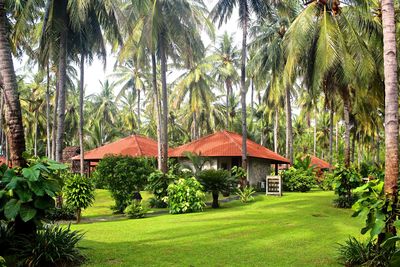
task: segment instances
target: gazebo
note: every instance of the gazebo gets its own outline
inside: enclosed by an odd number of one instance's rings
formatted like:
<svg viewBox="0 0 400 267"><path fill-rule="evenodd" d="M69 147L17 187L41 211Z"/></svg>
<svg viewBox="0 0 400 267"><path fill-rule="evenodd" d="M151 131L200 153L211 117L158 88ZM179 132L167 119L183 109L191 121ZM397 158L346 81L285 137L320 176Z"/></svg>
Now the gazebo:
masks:
<svg viewBox="0 0 400 267"><path fill-rule="evenodd" d="M84 157L85 165L89 173L92 171L101 159L108 155L119 155L137 157L157 157L157 142L150 138L144 136L138 135L132 135L127 137L108 144L102 146L89 151L85 152ZM71 158L72 162L72 169L74 170L76 166L79 166L80 157L79 155Z"/></svg>
<svg viewBox="0 0 400 267"><path fill-rule="evenodd" d="M186 152L193 153L210 159L204 167L205 168L218 168L230 170L234 166L241 166L242 146L242 136L236 133L228 131L220 131L189 143L170 150L169 153L169 157L176 158L181 162L189 166L191 162L186 158ZM248 139L247 140L247 156L248 158L247 175L250 185L257 186L259 182L264 182L267 175L271 174L271 164L275 164L275 168L277 171L277 164L286 164L290 162L289 160L278 154Z"/></svg>

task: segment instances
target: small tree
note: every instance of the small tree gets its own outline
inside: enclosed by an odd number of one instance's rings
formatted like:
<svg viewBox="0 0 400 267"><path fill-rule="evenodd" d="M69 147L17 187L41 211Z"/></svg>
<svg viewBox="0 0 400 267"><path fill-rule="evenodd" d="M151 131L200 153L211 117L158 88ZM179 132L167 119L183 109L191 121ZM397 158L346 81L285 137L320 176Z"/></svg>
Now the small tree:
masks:
<svg viewBox="0 0 400 267"><path fill-rule="evenodd" d="M134 199L141 200L140 191L144 189L147 183L147 178L155 169L153 162L149 159L145 158L135 158L127 156L109 156L101 160L96 168L94 176L98 183L105 185L106 188L110 190L115 202L115 211L122 213L131 202Z"/></svg>
<svg viewBox="0 0 400 267"><path fill-rule="evenodd" d="M87 178L83 176L77 175L73 175L66 180L65 184L63 189L66 201L68 205L75 209L76 213L77 223L80 223L81 217L81 213L82 209L85 209L92 205L95 199L94 192L95 189L92 181Z"/></svg>
<svg viewBox="0 0 400 267"><path fill-rule="evenodd" d="M218 199L220 191L223 195L228 195L234 188L237 183L237 180L235 176L231 177L228 171L220 169L218 170L212 169L202 171L197 174L197 178L204 188L205 192L211 192L213 199L212 208L219 208L219 203Z"/></svg>

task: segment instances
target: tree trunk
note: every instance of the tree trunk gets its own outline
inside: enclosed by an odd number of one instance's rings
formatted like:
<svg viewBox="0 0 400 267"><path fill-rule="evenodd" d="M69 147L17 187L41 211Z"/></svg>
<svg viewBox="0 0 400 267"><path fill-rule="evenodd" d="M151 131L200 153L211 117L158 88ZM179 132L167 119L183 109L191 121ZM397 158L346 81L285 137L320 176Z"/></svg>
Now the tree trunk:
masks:
<svg viewBox="0 0 400 267"><path fill-rule="evenodd" d="M251 83L251 118L253 118L254 110L254 82L252 78Z"/></svg>
<svg viewBox="0 0 400 267"><path fill-rule="evenodd" d="M313 136L313 155L316 156L317 142L317 111L315 107L314 109L314 119Z"/></svg>
<svg viewBox="0 0 400 267"><path fill-rule="evenodd" d="M333 104L333 100L331 100L330 109L329 127L329 164L332 165L333 163L333 131L334 117Z"/></svg>
<svg viewBox="0 0 400 267"><path fill-rule="evenodd" d="M196 140L198 139L197 136L197 131L198 133L197 126L198 128L197 123L197 119L196 112L193 112L192 116L193 120L192 138L192 140Z"/></svg>
<svg viewBox="0 0 400 267"><path fill-rule="evenodd" d="M384 187L385 195L389 203L393 203L392 216L386 221L386 229L393 234L396 234L396 229L393 225L396 218L397 191L398 171L398 137L399 133L398 116L398 89L396 37L396 29L394 5L393 0L382 0L382 18L384 46L384 67L385 89L385 183Z"/></svg>
<svg viewBox="0 0 400 267"><path fill-rule="evenodd" d="M339 122L336 122L336 126L335 139L335 153L337 158L339 158L339 153L338 155L339 149L339 144L338 146L339 138Z"/></svg>
<svg viewBox="0 0 400 267"><path fill-rule="evenodd" d="M212 194L213 200L212 204L212 208L219 208L219 201L218 203L219 192L217 191L213 191Z"/></svg>
<svg viewBox="0 0 400 267"><path fill-rule="evenodd" d="M141 112L140 108L141 100L141 90L137 90L137 109L138 125L138 133L140 133L141 121Z"/></svg>
<svg viewBox="0 0 400 267"><path fill-rule="evenodd" d="M168 96L166 76L167 67L164 35L161 32L160 37L160 47L161 69L162 94L162 123L161 128L162 146L161 169L163 173L167 173L168 169Z"/></svg>
<svg viewBox="0 0 400 267"><path fill-rule="evenodd" d="M157 86L157 70L156 57L155 52L152 52L151 56L152 64L152 84L154 92L155 104L157 119L157 133L158 153L158 169L162 171L161 160L162 156L161 139L161 110L159 96L159 92Z"/></svg>
<svg viewBox="0 0 400 267"><path fill-rule="evenodd" d="M0 144L1 146L0 155L5 155L5 143L3 142L5 133L3 125L3 117L4 103L4 99L2 90L0 92ZM1 74L0 75L0 88L1 90L3 88Z"/></svg>
<svg viewBox="0 0 400 267"><path fill-rule="evenodd" d="M225 83L226 85L226 129L230 130L230 98L231 90L230 85L231 87L230 81L228 78Z"/></svg>
<svg viewBox="0 0 400 267"><path fill-rule="evenodd" d="M59 91L59 87L58 78L57 78L56 87L56 89L54 101L53 120L52 137L52 157L50 157L54 160L56 157L56 145L57 121L58 105ZM57 71L57 77L58 77L58 69Z"/></svg>
<svg viewBox="0 0 400 267"><path fill-rule="evenodd" d="M85 71L84 67L85 61L85 54L82 49L81 53L80 72L79 103L79 119L80 117L79 124L79 134L80 156L80 172L81 176L83 176L85 172L84 167L84 134L83 130L84 124L84 112L83 114L84 106L84 77Z"/></svg>
<svg viewBox="0 0 400 267"><path fill-rule="evenodd" d="M248 22L246 17L243 22L243 30L242 47L241 70L241 102L242 124L242 168L247 171L247 125L246 98L247 89L246 86L246 68L247 46L247 38Z"/></svg>
<svg viewBox="0 0 400 267"><path fill-rule="evenodd" d="M79 224L81 220L81 210L79 207L76 211L76 216L77 218L76 223Z"/></svg>
<svg viewBox="0 0 400 267"><path fill-rule="evenodd" d="M35 122L34 139L34 156L37 157L37 146L38 130L39 132L38 127L38 111L35 111Z"/></svg>
<svg viewBox="0 0 400 267"><path fill-rule="evenodd" d="M292 123L292 113L291 108L290 91L289 86L286 86L285 96L286 116L286 157L290 160L290 164L293 164L293 142Z"/></svg>
<svg viewBox="0 0 400 267"><path fill-rule="evenodd" d="M274 152L277 153L278 153L278 138L279 122L279 112L277 107L275 107L275 115L274 132Z"/></svg>
<svg viewBox="0 0 400 267"><path fill-rule="evenodd" d="M51 158L51 152L50 129L50 77L49 62L47 62L47 79L46 98L46 131L47 149L47 157L50 158Z"/></svg>
<svg viewBox="0 0 400 267"><path fill-rule="evenodd" d="M380 165L380 141L379 130L377 130L377 137L376 152L376 160L378 165Z"/></svg>
<svg viewBox="0 0 400 267"><path fill-rule="evenodd" d="M67 52L68 25L67 10L67 4L68 0L60 0L59 18L61 27L60 32L60 40L59 63L59 82L58 80L59 86L58 113L57 127L56 144L56 161L62 161L62 154L64 142L65 113L66 97L66 84Z"/></svg>
<svg viewBox="0 0 400 267"><path fill-rule="evenodd" d="M8 129L8 143L10 151L11 166L16 167L25 166L26 162L22 155L25 150L25 143L24 130L22 120L22 116L18 90L16 77L14 69L13 62L7 31L7 22L5 6L5 0L0 0L0 74L3 85L3 91L5 103L5 118Z"/></svg>
<svg viewBox="0 0 400 267"><path fill-rule="evenodd" d="M350 167L350 107L349 92L347 88L343 91L343 96L342 94L343 100L344 110L345 130L345 135L344 142L345 140L344 157L344 161L345 167Z"/></svg>

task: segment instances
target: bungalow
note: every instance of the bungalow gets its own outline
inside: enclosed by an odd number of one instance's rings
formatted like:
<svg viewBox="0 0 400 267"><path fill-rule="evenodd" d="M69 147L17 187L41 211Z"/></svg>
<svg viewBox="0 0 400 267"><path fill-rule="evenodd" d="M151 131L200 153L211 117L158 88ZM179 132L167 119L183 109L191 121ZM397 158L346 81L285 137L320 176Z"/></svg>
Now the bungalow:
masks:
<svg viewBox="0 0 400 267"><path fill-rule="evenodd" d="M157 142L152 139L139 135L132 135L127 137L94 149L89 151L85 152L84 156L85 166L86 171L90 173L95 167L101 159L102 159L107 155L119 155L137 157L157 157ZM72 162L72 170L79 170L80 155L71 158Z"/></svg>
<svg viewBox="0 0 400 267"><path fill-rule="evenodd" d="M310 166L314 166L313 167L322 171L329 170L333 169L334 167L327 162L317 157L311 155L310 158Z"/></svg>
<svg viewBox="0 0 400 267"><path fill-rule="evenodd" d="M230 170L234 166L241 166L242 146L242 136L236 133L225 131L221 131L204 137L187 144L180 146L169 151L169 157L173 158L177 158L179 162L190 165L190 161L186 158L186 152L189 152L209 158L209 160L203 168L218 168ZM259 186L263 181L264 183L267 175L271 174L271 164L275 164L277 169L277 164L285 164L289 163L289 160L254 142L248 139L246 143L247 147L248 164L247 171L249 184L253 186Z"/></svg>

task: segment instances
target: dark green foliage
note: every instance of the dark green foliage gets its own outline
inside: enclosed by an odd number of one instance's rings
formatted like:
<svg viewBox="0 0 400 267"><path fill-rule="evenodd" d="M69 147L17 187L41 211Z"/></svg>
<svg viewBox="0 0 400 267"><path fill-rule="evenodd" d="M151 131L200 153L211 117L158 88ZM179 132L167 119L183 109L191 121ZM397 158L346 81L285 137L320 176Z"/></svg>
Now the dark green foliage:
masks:
<svg viewBox="0 0 400 267"><path fill-rule="evenodd" d="M197 173L197 179L202 185L205 191L212 193L213 199L212 208L218 208L219 206L218 199L219 193L228 196L234 189L238 182L236 177L231 177L229 171L220 169L219 170L211 169L207 169L209 170L204 170Z"/></svg>
<svg viewBox="0 0 400 267"><path fill-rule="evenodd" d="M205 196L202 185L194 178L189 178L187 179L180 179L174 183L168 186L168 197L165 198L165 200L168 204L169 210L171 214L185 213L202 211L205 206L204 200Z"/></svg>
<svg viewBox="0 0 400 267"><path fill-rule="evenodd" d="M283 190L287 191L300 192L305 192L310 191L312 187L316 185L316 178L313 167L310 167L310 159L311 158L307 157L303 160L301 159L297 159L292 167L285 171L281 172L283 183Z"/></svg>
<svg viewBox="0 0 400 267"><path fill-rule="evenodd" d="M108 156L101 160L97 166L94 175L97 183L104 184L110 191L115 201L115 210L122 213L132 200L140 198L140 191L144 189L147 183L148 176L155 170L153 161L146 158L136 158L125 156Z"/></svg>
<svg viewBox="0 0 400 267"><path fill-rule="evenodd" d="M241 201L241 202L245 203L253 201L254 199L253 195L256 193L255 189L252 187L248 186L242 189L239 188L237 191L237 193Z"/></svg>
<svg viewBox="0 0 400 267"><path fill-rule="evenodd" d="M359 266L378 267L395 266L399 265L392 265L390 261L393 261L394 250L393 246L383 246L379 247L376 243L371 241L367 241L363 242L358 240L354 237L350 237L344 244L339 244L338 250L340 263L346 266Z"/></svg>
<svg viewBox="0 0 400 267"><path fill-rule="evenodd" d="M329 191L333 190L333 182L334 184L335 177L333 172L325 172L323 175L322 179L318 182L318 186L323 190L325 191Z"/></svg>
<svg viewBox="0 0 400 267"><path fill-rule="evenodd" d="M5 223L1 221L0 222L0 256L4 256L8 255L9 251L10 248L12 244L12 240L14 239L14 229Z"/></svg>
<svg viewBox="0 0 400 267"><path fill-rule="evenodd" d="M46 220L52 221L52 222L56 221L65 220L76 220L76 213L75 215L76 210L74 208L67 205L63 205L63 207L59 208L53 208L47 211L45 216Z"/></svg>
<svg viewBox="0 0 400 267"><path fill-rule="evenodd" d="M130 218L136 219L144 217L148 210L144 207L142 201L140 200L133 200L130 205L129 205L125 208L124 213Z"/></svg>
<svg viewBox="0 0 400 267"><path fill-rule="evenodd" d="M70 175L66 181L63 189L64 195L67 205L75 209L76 213L77 220L78 224L80 222L81 212L82 209L85 209L93 204L95 198L94 193L95 188L92 181L84 176L79 175Z"/></svg>
<svg viewBox="0 0 400 267"><path fill-rule="evenodd" d="M161 208L165 208L167 205L162 199L168 195L168 191L167 190L169 185L174 182L177 178L170 170L167 174L165 174L158 170L157 170L155 171L149 175L148 180L148 184L146 188L148 190L152 192L154 196L155 197L150 199L150 207Z"/></svg>
<svg viewBox="0 0 400 267"><path fill-rule="evenodd" d="M338 166L334 171L335 178L333 183L333 187L336 192L334 193L338 195L338 199L334 201L334 206L341 208L350 208L354 204L357 199L353 194L352 190L356 188L362 184L362 179L360 175L354 167L346 168L343 166Z"/></svg>
<svg viewBox="0 0 400 267"><path fill-rule="evenodd" d="M7 266L6 262L4 258L0 256L0 267L6 267Z"/></svg>
<svg viewBox="0 0 400 267"><path fill-rule="evenodd" d="M17 233L34 234L36 226L40 225L45 216L45 211L55 207L54 197L61 191L62 182L60 176L60 170L65 170L67 166L48 159L35 159L28 160L30 166L20 169L8 169L4 164L0 170L0 218L9 222L11 221L15 223L15 229Z"/></svg>
<svg viewBox="0 0 400 267"><path fill-rule="evenodd" d="M13 253L18 256L17 258L21 266L75 266L81 264L85 259L77 247L77 243L82 239L83 234L77 231L72 231L68 225L68 228L56 225L53 225L37 231L36 239L33 239L28 236L20 236L14 240Z"/></svg>

